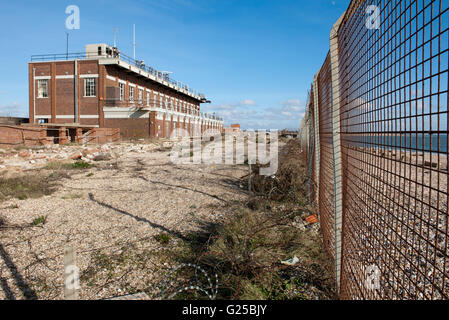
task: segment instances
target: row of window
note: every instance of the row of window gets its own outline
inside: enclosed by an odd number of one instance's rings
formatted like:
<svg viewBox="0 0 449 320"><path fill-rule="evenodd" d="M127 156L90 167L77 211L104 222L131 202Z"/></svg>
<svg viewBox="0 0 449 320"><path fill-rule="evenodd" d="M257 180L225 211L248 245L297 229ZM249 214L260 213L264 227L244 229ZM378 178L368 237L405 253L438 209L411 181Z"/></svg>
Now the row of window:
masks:
<svg viewBox="0 0 449 320"><path fill-rule="evenodd" d="M85 78L84 81L84 97L96 97L96 78ZM48 85L48 79L39 80L38 81L38 98L48 98L48 90L49 86Z"/></svg>
<svg viewBox="0 0 449 320"><path fill-rule="evenodd" d="M180 111L184 110L183 112L189 111L189 113L198 114L198 116L200 112L198 106L182 101L167 97L163 98L162 94L160 95L156 92L154 92L154 101L159 102L161 107L167 106L171 105L175 111ZM129 86L129 103L135 103L136 87L134 86ZM125 93L126 87L125 83L119 82L120 96L120 101L125 101ZM138 88L137 99L138 104L142 105L143 101L144 89ZM151 106L151 101L149 92L146 96L146 104L148 107Z"/></svg>
<svg viewBox="0 0 449 320"><path fill-rule="evenodd" d="M154 92L154 101L159 102L161 107L167 107L171 105L173 110L187 113L197 115L199 115L200 111L198 106L182 101L175 99L167 97L164 98L161 93L160 95L156 92ZM84 97L96 97L96 78L84 78ZM38 80L38 98L48 98L48 79ZM129 86L129 102L134 103L135 101L135 93L136 87L133 86ZM125 101L125 84L120 82L119 84L120 94L120 101ZM143 105L143 100L144 90L139 88L138 91L138 104ZM150 94L146 94L146 105L149 107L151 104L150 98Z"/></svg>

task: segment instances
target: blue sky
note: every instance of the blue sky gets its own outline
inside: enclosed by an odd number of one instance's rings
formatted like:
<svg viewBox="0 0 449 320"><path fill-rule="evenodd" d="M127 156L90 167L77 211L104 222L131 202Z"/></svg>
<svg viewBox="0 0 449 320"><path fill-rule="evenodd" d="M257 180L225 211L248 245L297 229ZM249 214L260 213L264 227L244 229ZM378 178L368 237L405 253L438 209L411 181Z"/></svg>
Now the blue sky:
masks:
<svg viewBox="0 0 449 320"><path fill-rule="evenodd" d="M304 111L309 87L314 75L323 63L328 50L330 28L349 5L350 0L202 0L60 1L2 1L0 8L0 37L3 49L0 54L0 115L28 116L28 63L32 54L65 53L66 47L65 9L69 5L77 5L80 9L80 30L70 30L69 52L82 52L86 43L113 43L113 30L118 27L118 48L132 57L132 24L136 23L136 56L158 70L173 71L172 77L205 94L213 102L209 105L201 105L204 112L215 112L224 117L226 125L239 122L243 128L268 129L298 128Z"/></svg>

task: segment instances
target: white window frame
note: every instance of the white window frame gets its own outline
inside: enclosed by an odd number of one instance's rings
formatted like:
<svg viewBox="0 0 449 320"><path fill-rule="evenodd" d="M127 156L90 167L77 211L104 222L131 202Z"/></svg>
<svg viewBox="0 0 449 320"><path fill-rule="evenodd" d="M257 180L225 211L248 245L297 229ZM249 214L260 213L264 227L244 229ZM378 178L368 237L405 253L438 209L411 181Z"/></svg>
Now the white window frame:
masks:
<svg viewBox="0 0 449 320"><path fill-rule="evenodd" d="M125 101L125 95L126 85L127 84L119 82L121 83L119 83L120 93L120 101Z"/></svg>
<svg viewBox="0 0 449 320"><path fill-rule="evenodd" d="M157 108L157 102L159 98L158 97L158 92L153 91L154 99L154 103Z"/></svg>
<svg viewBox="0 0 449 320"><path fill-rule="evenodd" d="M129 101L133 103L135 100L135 87L133 86L129 86Z"/></svg>
<svg viewBox="0 0 449 320"><path fill-rule="evenodd" d="M144 90L140 88L138 90L138 104L141 105L143 104L143 94Z"/></svg>
<svg viewBox="0 0 449 320"><path fill-rule="evenodd" d="M146 97L147 107L151 106L150 105L150 91L146 91L146 95L148 95Z"/></svg>
<svg viewBox="0 0 449 320"><path fill-rule="evenodd" d="M45 99L48 98L48 81L49 83L48 79L39 79L38 82L38 94L37 98L41 99ZM42 86L45 82L45 88L42 87ZM43 90L44 89L46 90Z"/></svg>
<svg viewBox="0 0 449 320"><path fill-rule="evenodd" d="M88 98L91 97L96 97L96 78L85 78L84 81L84 97ZM92 84L92 80L93 82L93 87Z"/></svg>

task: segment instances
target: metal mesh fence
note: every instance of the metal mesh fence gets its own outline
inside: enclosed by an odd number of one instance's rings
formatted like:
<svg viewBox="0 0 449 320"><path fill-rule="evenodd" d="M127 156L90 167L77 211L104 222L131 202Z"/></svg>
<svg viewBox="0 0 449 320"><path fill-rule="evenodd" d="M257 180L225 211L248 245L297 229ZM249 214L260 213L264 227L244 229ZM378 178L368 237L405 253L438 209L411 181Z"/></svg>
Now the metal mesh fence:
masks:
<svg viewBox="0 0 449 320"><path fill-rule="evenodd" d="M319 178L320 192L318 198L318 204L321 226L323 234L323 238L326 248L331 256L335 258L334 229L334 221L335 217L334 210L334 179L333 156L332 121L332 116L331 101L332 97L330 56L329 53L318 75L318 96L320 144L320 174Z"/></svg>
<svg viewBox="0 0 449 320"><path fill-rule="evenodd" d="M346 299L449 299L448 146L448 124L449 0L383 0L375 1L353 0L338 25L338 80L331 79L330 72L332 67L328 56L317 76L319 100L313 102L311 107L319 109L320 174L318 193L318 205L325 246L335 260L335 233L342 232L342 249L340 283L340 297ZM342 165L343 224L341 232L334 223L334 193L337 188L335 184L333 154L337 150L332 142L332 110L339 110ZM339 85L338 109L332 109L332 85ZM379 12L377 25L370 19Z"/></svg>

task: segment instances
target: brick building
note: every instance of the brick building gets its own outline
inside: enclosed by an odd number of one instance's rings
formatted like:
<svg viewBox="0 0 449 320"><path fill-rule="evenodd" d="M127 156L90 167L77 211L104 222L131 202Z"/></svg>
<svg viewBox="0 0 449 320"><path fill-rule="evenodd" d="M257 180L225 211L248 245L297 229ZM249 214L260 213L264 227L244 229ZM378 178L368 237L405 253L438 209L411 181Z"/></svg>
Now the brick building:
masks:
<svg viewBox="0 0 449 320"><path fill-rule="evenodd" d="M104 44L86 45L85 53L79 54L33 56L29 65L29 104L30 124L52 125L59 126L67 125L93 128L119 128L123 137L139 137L168 138L174 128L182 128L188 131L191 136L198 135L208 129L221 132L223 127L223 120L214 115L203 114L200 109L201 103L209 103L204 95L194 91L182 83L170 79L168 75L145 65L143 61L134 60L121 53L117 49Z"/></svg>
<svg viewBox="0 0 449 320"><path fill-rule="evenodd" d="M241 132L241 129L240 124L230 124L232 125L228 128L224 128L224 133L237 133Z"/></svg>

